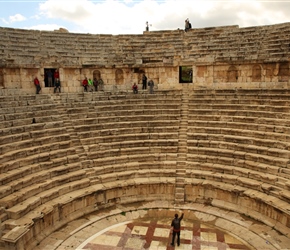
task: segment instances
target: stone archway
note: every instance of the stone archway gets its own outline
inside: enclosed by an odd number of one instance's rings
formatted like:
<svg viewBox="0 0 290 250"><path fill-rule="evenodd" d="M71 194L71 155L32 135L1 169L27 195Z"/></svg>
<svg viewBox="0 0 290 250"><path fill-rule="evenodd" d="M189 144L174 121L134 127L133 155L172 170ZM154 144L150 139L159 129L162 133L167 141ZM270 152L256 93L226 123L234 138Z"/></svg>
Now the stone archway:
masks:
<svg viewBox="0 0 290 250"><path fill-rule="evenodd" d="M115 78L116 84L120 85L123 84L124 80L124 77L123 70L119 69L118 68L115 72Z"/></svg>
<svg viewBox="0 0 290 250"><path fill-rule="evenodd" d="M230 66L227 72L227 81L230 82L237 82L238 78L238 71L236 67L234 66Z"/></svg>
<svg viewBox="0 0 290 250"><path fill-rule="evenodd" d="M93 80L95 77L98 81L101 77L101 72L98 70L94 70L93 73Z"/></svg>
<svg viewBox="0 0 290 250"><path fill-rule="evenodd" d="M288 81L289 77L289 63L287 62L282 62L284 63L280 63L279 66L279 71L278 73L279 81Z"/></svg>
<svg viewBox="0 0 290 250"><path fill-rule="evenodd" d="M254 65L252 68L252 81L258 82L261 81L262 70L260 65Z"/></svg>

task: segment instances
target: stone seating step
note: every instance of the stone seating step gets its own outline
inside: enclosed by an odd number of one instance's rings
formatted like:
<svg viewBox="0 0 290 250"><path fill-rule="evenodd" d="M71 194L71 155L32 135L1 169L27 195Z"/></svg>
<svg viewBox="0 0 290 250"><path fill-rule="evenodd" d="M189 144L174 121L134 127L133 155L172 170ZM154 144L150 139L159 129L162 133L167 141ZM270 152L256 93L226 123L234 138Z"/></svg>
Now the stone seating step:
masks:
<svg viewBox="0 0 290 250"><path fill-rule="evenodd" d="M24 134L2 137L0 140L2 144L2 146L0 146L0 152L3 154L14 151L20 150L24 150L28 151L30 148L32 149L39 146L39 150L46 149L42 146L49 145L53 148L53 145L57 143L61 144L58 146L63 147L66 143L66 141L70 142L70 136L67 134L63 134L63 129L59 128L61 129L53 131L55 132L53 136L49 136L44 137L38 136L35 139L31 138L32 133L28 134L22 135ZM31 137L27 140L24 136L28 136ZM43 134L46 135L45 131L43 131ZM49 131L48 130L48 135L49 135ZM23 140L20 139L25 139Z"/></svg>
<svg viewBox="0 0 290 250"><path fill-rule="evenodd" d="M73 121L74 125L74 130L77 132L86 131L92 131L96 130L100 132L97 133L101 133L101 131L104 131L104 133L113 133L110 131L113 131L117 129L121 129L128 128L132 130L141 128L144 132L154 133L156 129L157 133L161 128L164 128L164 132L169 130L175 129L175 132L176 130L179 126L179 121L176 119L172 121L168 120L153 121L153 120L149 121L145 120L146 121L134 121L126 122L128 121L120 122L107 122L109 123L100 122L96 121L96 122L92 124L85 120L75 120Z"/></svg>
<svg viewBox="0 0 290 250"><path fill-rule="evenodd" d="M102 106L99 105L93 109L94 112L88 112L89 116L90 117L94 117L94 115L102 115L102 114L106 115L117 114L121 116L123 112L124 113L132 112L136 114L143 113L148 113L152 112L159 113L164 113L171 112L169 113L179 112L180 105L176 104L176 100L175 99L174 103L170 102L166 103L157 103L159 104L154 103L152 104L148 103L144 104L136 102L136 105L132 104L133 103L127 104L121 103L120 105ZM137 107L135 106L138 105Z"/></svg>
<svg viewBox="0 0 290 250"><path fill-rule="evenodd" d="M5 181L5 185L6 189L1 189L1 198L4 197L4 200L9 199L8 194L13 198L17 192L23 193L25 189L26 190L30 190L31 185L35 184L40 183L39 186L44 186L47 181L53 178L73 172L81 170L81 165L79 162L71 163L67 163L67 159L64 159L63 163L59 161L58 163L62 163L65 165L60 165L50 164L55 167L49 169L45 169L38 165L24 167L20 169L17 169L18 176L14 175L12 170L8 174L9 176L13 175L14 179L5 180L8 178L3 173L0 178ZM28 195L29 191L27 191L23 197Z"/></svg>
<svg viewBox="0 0 290 250"><path fill-rule="evenodd" d="M201 179L219 179L223 182L228 182L230 176L235 182L239 178L247 179L248 181L259 182L260 184L258 187L259 190L262 189L266 192L276 196L279 191L287 189L287 183L289 179L273 175L274 174L259 172L254 170L246 169L240 167L223 165L221 164L207 163L191 162L189 166L195 166L195 169L187 168L187 172L194 173L193 177L200 176L205 176ZM189 173L187 176L191 176ZM223 168L226 169L224 172Z"/></svg>
<svg viewBox="0 0 290 250"><path fill-rule="evenodd" d="M259 145L266 145L272 142L278 148L288 148L287 136L289 128L286 126L280 126L257 124L245 125L241 123L228 123L216 122L216 125L219 124L221 125L214 127L214 122L193 122L197 125L188 125L188 136L192 139L217 138L221 140L226 140L234 141L233 136L237 136L237 141L244 140L244 142L255 143ZM224 125L222 128L222 123Z"/></svg>
<svg viewBox="0 0 290 250"><path fill-rule="evenodd" d="M274 157L285 158L290 158L290 150L287 150L290 148L290 144L286 145L285 149L276 148L270 147L273 146L274 141L264 145L257 145L253 144L252 145L253 141L248 144L247 142L247 138L244 139L244 141L242 137L236 139L232 138L231 139L235 141L233 142L232 142L226 138L219 140L214 135L212 138L209 136L204 140L200 138L197 140L188 140L188 147L194 148L195 147L212 148L216 148L225 149L244 152L245 153L258 153L261 155L265 155ZM262 140L260 144L264 143ZM238 140L240 139L241 141Z"/></svg>
<svg viewBox="0 0 290 250"><path fill-rule="evenodd" d="M190 109L189 112L189 116L203 115L204 116L217 116L217 115L221 116L240 117L246 117L248 120L248 117L256 118L263 118L268 119L270 118L277 119L277 113L275 112L266 111L248 110L236 110L232 109L224 110L218 109L220 110L210 109L205 109L199 108L201 109ZM280 115L282 119L289 119L290 115L290 114L286 112L287 113L281 113Z"/></svg>
<svg viewBox="0 0 290 250"><path fill-rule="evenodd" d="M256 153L248 153L241 151L237 151L225 149L213 148L204 148L188 147L188 154L200 154L204 155L215 156L233 158L237 160L245 160L254 161L258 163L262 163L275 165L275 166L283 168L287 168L287 163L288 165L289 159L287 158L282 158L265 155L261 155Z"/></svg>
<svg viewBox="0 0 290 250"><path fill-rule="evenodd" d="M187 170L187 177L189 176L193 178L220 181L224 183L238 184L238 185L251 188L254 189L267 191L273 195L277 195L279 191L280 192L284 189L278 186L277 185L277 178L273 177L269 175L254 173L249 172L249 176L239 174L235 175L238 172L234 166L233 169L233 174L225 174L223 173L210 171L202 169L196 170ZM272 181L267 181L270 179L271 180L272 177Z"/></svg>
<svg viewBox="0 0 290 250"><path fill-rule="evenodd" d="M1 159L5 161L6 159L6 162L15 160L19 160L23 159L27 157L28 158L31 156L37 157L37 155L43 152L54 152L58 150L66 149L70 148L70 141L63 141L59 142L55 142L50 144L46 144L37 146L33 146L26 148L27 149L22 148L15 150L11 150L7 152L2 154L0 159Z"/></svg>
<svg viewBox="0 0 290 250"><path fill-rule="evenodd" d="M268 105L254 105L250 103L244 104L239 104L241 103L236 104L222 103L221 104L213 103L207 102L209 103L198 103L198 102L195 104L190 104L189 107L189 111L187 112L192 112L195 110L205 109L206 110L213 110L211 111L218 110L224 110L226 113L229 110L237 111L238 110L242 112L250 111L254 110L260 112L268 112L264 114L275 112L276 113L289 113L290 109L288 105L280 106L275 105L275 106L267 104Z"/></svg>
<svg viewBox="0 0 290 250"><path fill-rule="evenodd" d="M85 176L85 171L82 170L69 173L64 177L59 177L55 178L57 183L49 188L44 185L39 191L32 195L27 198L22 198L16 203L8 203L8 201L2 202L1 203L10 205L8 209L6 209L9 218L14 219L18 219L24 216L30 211L47 202L54 198L60 197L60 196L65 194L74 190L78 190L80 187L80 181L82 182L81 187L85 187L89 186L89 179L83 179ZM39 185L36 184L37 187L35 187L36 190L40 188ZM78 184L75 186L73 185ZM49 185L49 180L48 183Z"/></svg>
<svg viewBox="0 0 290 250"><path fill-rule="evenodd" d="M255 190L251 188L245 187L232 183L221 183L220 181L208 180L190 178L186 178L186 185L201 186L210 187L212 187L216 189L219 189L231 192L231 193L235 193L241 196L242 195L251 198L256 199L258 203L263 202L274 207L281 213L287 215L285 216L289 216L289 210L287 210L287 206L288 201L282 199L282 196L278 197L264 193L260 190ZM189 199L193 199L191 194L190 194L186 191L186 195ZM186 187L187 191L188 187Z"/></svg>
<svg viewBox="0 0 290 250"><path fill-rule="evenodd" d="M153 151L150 155L150 157L148 157L148 153L146 156L146 154L122 155L118 156L118 157L109 155L105 157L92 158L94 168L95 167L104 167L109 166L113 164L119 164L128 163L133 162L131 163L138 162L146 165L148 161L149 163L152 162L156 165L156 164L159 165L159 162L176 162L176 160L177 154L173 153L157 153Z"/></svg>

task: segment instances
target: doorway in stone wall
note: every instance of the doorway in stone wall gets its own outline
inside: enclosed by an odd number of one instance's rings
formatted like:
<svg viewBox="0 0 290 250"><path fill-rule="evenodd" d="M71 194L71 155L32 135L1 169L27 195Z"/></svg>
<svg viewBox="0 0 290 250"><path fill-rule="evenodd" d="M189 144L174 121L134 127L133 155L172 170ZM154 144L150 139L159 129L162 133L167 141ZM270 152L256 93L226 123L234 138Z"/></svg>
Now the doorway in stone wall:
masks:
<svg viewBox="0 0 290 250"><path fill-rule="evenodd" d="M179 83L192 83L192 66L180 66L179 69Z"/></svg>
<svg viewBox="0 0 290 250"><path fill-rule="evenodd" d="M93 73L93 79L97 78L95 79L99 80L101 78L101 74L99 70L94 70Z"/></svg>
<svg viewBox="0 0 290 250"><path fill-rule="evenodd" d="M54 87L55 78L58 77L59 79L59 76L58 69L54 68L44 68L44 79L45 87Z"/></svg>

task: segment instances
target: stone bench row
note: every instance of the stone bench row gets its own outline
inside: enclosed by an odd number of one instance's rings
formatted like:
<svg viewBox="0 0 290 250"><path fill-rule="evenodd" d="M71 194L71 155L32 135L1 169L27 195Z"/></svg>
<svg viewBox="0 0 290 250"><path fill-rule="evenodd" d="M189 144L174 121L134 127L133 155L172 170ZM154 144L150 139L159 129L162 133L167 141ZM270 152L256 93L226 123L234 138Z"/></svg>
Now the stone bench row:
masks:
<svg viewBox="0 0 290 250"><path fill-rule="evenodd" d="M290 113L285 112L283 113L279 113L275 112L254 110L253 108L248 110L243 110L237 109L239 110L233 109L205 109L199 108L201 109L191 109L188 111L191 116L204 114L202 115L207 116L216 116L218 115L224 117L252 117L257 119L258 118L271 118L275 119L279 118L283 119L290 120Z"/></svg>
<svg viewBox="0 0 290 250"><path fill-rule="evenodd" d="M174 108L178 108L180 98L176 97L161 98L157 97L153 98L141 97L143 98L131 98L116 100L111 96L109 101L107 97L101 96L106 99L104 100L98 98L91 100L77 100L73 98L69 99L60 99L52 100L52 102L38 103L34 103L34 101L28 102L23 103L19 101L15 102L13 106L10 105L10 101L1 101L0 104L3 109L1 109L1 114L14 113L19 113L37 111L37 112L53 110L59 110L59 105L62 104L61 110L65 109L70 110L79 110L78 109L85 111L85 108L106 109L113 106L119 109L123 107L126 109L135 109L148 107L157 108L165 108L169 107ZM155 101L158 100L158 102Z"/></svg>
<svg viewBox="0 0 290 250"><path fill-rule="evenodd" d="M286 168L288 167L290 162L288 158L280 158L277 156L272 156L260 154L260 152L247 152L236 150L236 151L229 149L217 148L195 147L188 147L188 155L192 154L197 155L199 154L207 156L207 155L211 156L222 157L232 158L238 160L245 160L254 161L258 163L271 164L278 167L282 168Z"/></svg>
<svg viewBox="0 0 290 250"><path fill-rule="evenodd" d="M288 143L288 148L284 149L272 147L261 145L251 144L247 144L247 142L243 142L243 138L239 138L240 142L239 141L234 139L235 138L230 138L230 140L217 140L220 138L214 138L214 137L210 140L204 139L200 139L188 140L188 147L204 148L208 148L215 149L215 148L229 150L244 152L245 154L250 153L258 154L262 156L260 157L266 156L273 157L277 157L283 159L290 159L290 154L289 145Z"/></svg>
<svg viewBox="0 0 290 250"><path fill-rule="evenodd" d="M253 96L252 98L239 98L241 97L233 98L220 98L222 97L211 98L207 96L203 96L205 97L190 97L189 102L189 108L192 108L199 104L204 105L202 104L215 105L229 105L233 107L234 107L235 104L238 108L238 105L244 106L242 105L252 106L253 108L263 106L270 106L274 108L276 107L280 108L286 107L286 109L289 105L289 102L286 97L284 100L280 99L257 99L257 98Z"/></svg>
<svg viewBox="0 0 290 250"><path fill-rule="evenodd" d="M18 175L18 170L21 172L22 167L28 166L31 164L36 164L46 162L55 161L59 158L65 157L76 154L76 149L71 146L69 141L64 141L66 142L51 144L53 145L44 145L42 149L48 149L44 152L37 147L13 151L0 156L1 168L1 172L4 175L0 178L8 179L5 176L11 177L3 183L4 184L9 180L13 179L14 174Z"/></svg>
<svg viewBox="0 0 290 250"><path fill-rule="evenodd" d="M39 123L44 125L48 123L55 124L55 125L59 122L61 122L67 118L67 116L65 115L60 114L60 115L55 112L55 114L50 116L45 116L33 117L22 119L18 119L6 121L0 121L0 128L5 130L8 128L16 127L17 130L19 128L17 127L27 126L31 126L35 123Z"/></svg>
<svg viewBox="0 0 290 250"><path fill-rule="evenodd" d="M289 113L290 109L290 108L286 102L285 101L285 105L281 106L275 105L268 105L270 104L264 105L259 105L251 104L250 102L246 104L244 102L243 104L239 103L236 104L224 103L217 104L212 101L207 103L200 103L196 100L195 99L195 103L190 102L188 106L189 106L189 113L193 110L201 110L199 109L206 110L213 110L211 111L219 110L223 110L227 111L228 110L232 110L236 111L238 110L243 112L244 111L250 111L254 110L258 112L262 112L273 113L273 112L278 113Z"/></svg>
<svg viewBox="0 0 290 250"><path fill-rule="evenodd" d="M232 175L238 177L242 177L255 180L263 182L261 187L266 193L275 195L282 190L290 190L290 181L289 174L290 170L285 168L280 168L275 166L264 164L260 164L256 162L252 161L240 160L237 161L225 158L221 158L218 163L214 161L213 157L206 157L206 163L205 160L205 156L197 158L198 159L188 162L187 167L188 171L208 171L214 174L223 174ZM232 177L233 181L235 180L235 177ZM194 157L190 156L190 160ZM236 164L234 165L226 165L228 164Z"/></svg>
<svg viewBox="0 0 290 250"><path fill-rule="evenodd" d="M1 206L5 207L6 209L22 203L23 201L32 197L35 195L43 192L58 186L63 183L68 183L72 181L72 178L81 179L86 177L86 171L82 170L80 164L77 162L73 163L66 163L63 165L49 169L41 169L36 172L32 173L28 172L34 167L32 166L22 169L26 171L22 175L8 183L5 183L5 190L4 187L1 191L1 197L0 202ZM67 161L63 157L63 162Z"/></svg>
<svg viewBox="0 0 290 250"><path fill-rule="evenodd" d="M202 127L202 123L199 123L200 127L189 128L187 139L192 140L198 144L198 140L211 141L219 141L224 142L245 144L249 146L256 146L282 150L290 150L289 138L290 136L287 136L278 130L277 132L273 132L270 128L271 133L264 130L260 131L258 130L249 130L249 128L231 128L227 126L225 128L205 126L206 127ZM239 126L239 124L236 125Z"/></svg>
<svg viewBox="0 0 290 250"><path fill-rule="evenodd" d="M169 142L164 142L164 144L162 145L154 145L152 147L149 143L143 147L141 142L138 146L134 143L132 143L131 147L126 148L122 148L118 147L111 149L108 148L103 150L93 152L93 151L87 153L87 158L90 159L95 159L102 158L104 159L108 157L116 157L125 156L129 154L133 156L135 156L141 160L141 155L144 158L152 157L149 155L153 153L158 154L160 154L160 158L161 158L161 154L169 154L167 155L173 154L177 154L178 150L177 145L167 145L170 144L175 144L173 143Z"/></svg>
<svg viewBox="0 0 290 250"><path fill-rule="evenodd" d="M289 190L289 168L282 166L278 166L270 162L262 162L257 159L258 158L250 157L243 158L239 157L232 157L235 155L223 155L217 158L216 155L210 154L199 155L199 153L195 152L190 152L187 157L188 166L194 166L198 169L208 168L208 165L212 165L213 172L219 172L218 166L225 167L222 169L221 167L220 172L223 173L232 174L234 170L240 175L244 175L244 177L249 178L249 172L259 172L265 174L265 180L269 177L268 183L270 179L275 180L275 185L276 189L280 189ZM268 189L271 191L275 189ZM258 178L256 174L255 178ZM266 180L264 185L266 186Z"/></svg>
<svg viewBox="0 0 290 250"><path fill-rule="evenodd" d="M171 151L177 152L178 148L178 142L179 140L177 134L176 136L162 139L161 138L157 140L154 138L150 139L142 138L128 138L133 140L122 140L122 137L117 139L111 137L110 139L105 138L102 140L98 141L97 146L97 148L95 148L95 152L98 154L102 155L102 152L105 152L111 149L112 151L116 149L121 151L119 152L122 153L123 151L132 149L134 153L138 151L143 151L145 147L146 149L150 148L154 148L159 151L159 147L162 150L165 146L168 151L169 152L173 152ZM145 154L148 151L144 151Z"/></svg>
<svg viewBox="0 0 290 250"><path fill-rule="evenodd" d="M251 154L239 151L219 149L220 148L207 148L197 149L190 147L188 149L187 161L192 167L192 162L196 162L202 170L204 162L208 165L218 164L217 161L221 162L212 172L217 172L217 168L222 173L226 172L226 173L231 175L233 180L239 176L250 179L248 180L261 181L266 187L268 183L273 185L268 189L284 189L289 190L290 181L290 176L288 175L290 171L287 167L289 160L288 159L278 159L278 164L274 164L277 158L269 157L264 157L260 155ZM128 149L110 150L108 149L104 151L100 150L98 146L91 146L88 153L88 159L93 160L95 167L110 168L117 173L119 164L130 162L134 159L141 162L147 162L149 157L153 162L158 156L158 160L164 161L173 160L177 160L177 150L173 147L167 147L165 151L155 146L146 146ZM148 156L149 151L156 154L160 152L160 156L154 155ZM135 152L128 158L128 151ZM249 169L245 163L252 163L254 166L250 164ZM234 166L239 163L241 166ZM259 161L262 159L267 159L263 161ZM226 163L233 165L225 165ZM217 160L217 155L220 158ZM117 167L111 167L115 165Z"/></svg>
<svg viewBox="0 0 290 250"><path fill-rule="evenodd" d="M220 99L225 101L230 100L240 100L257 101L257 102L262 101L289 101L290 93L287 92L287 91L279 93L279 92L275 93L273 90L273 93L269 92L270 93L264 92L256 93L255 90L251 93L243 92L240 93L236 91L225 90L222 92L217 92L217 93L213 91L210 92L194 90L189 96L189 100L201 99L207 99L212 103L214 103L215 99L219 100Z"/></svg>
<svg viewBox="0 0 290 250"><path fill-rule="evenodd" d="M41 95L23 95L5 96L7 95L0 96L0 104L3 102L10 103L11 101L11 104L16 103L22 103L26 104L31 102L32 103L37 104L35 103L40 104L44 102L44 99L47 103L48 102L51 100L52 100L50 95L43 94ZM17 94L17 89L16 92Z"/></svg>
<svg viewBox="0 0 290 250"><path fill-rule="evenodd" d="M113 200L124 203L126 199L126 194L122 194L115 191L125 183L120 181L118 181L109 183L105 186L100 184L84 188L78 192L74 192L70 195L61 199L54 199L51 203L42 205L36 210L27 215L25 222L34 219L35 224L41 221L41 217L45 222L47 216L52 214L53 221L51 224L58 228L59 227L67 223L68 218L76 218L77 209L82 209L88 213L85 206L91 205L92 206L96 205L100 207L104 204L110 204ZM187 194L188 200L194 200L196 192L199 187L206 189L211 186L213 190L224 190L235 194L240 190L244 197L252 200L257 198L257 204L259 201L263 202L262 198L263 194L254 193L250 188L247 192L245 189L231 185L226 185L221 186L217 183L197 180L195 183L193 179L188 179L187 186L188 193ZM165 185L174 185L174 179L170 178L150 178L143 179L141 180L129 180L126 182L130 196L129 193L127 199L133 200L137 202L140 197L137 190L132 193L130 187L134 185L135 189L142 185L143 190L150 188L150 183L153 184L157 181L166 189ZM284 221L284 228L286 229L284 217L288 214L284 211L283 203L277 199L273 199L277 212L266 215L271 218L271 225L278 228L276 217L280 212L279 221ZM88 204L88 200L84 199L84 194L88 195L93 194L98 190L97 196L97 204L91 203ZM247 203L237 206L225 207L227 211L236 209L238 210L247 209ZM42 233L45 229L45 235L49 235L51 232L49 228L38 226L35 230L37 233L42 227ZM24 225L24 221L18 220L14 221L14 225L10 221L10 226L12 227ZM218 204L218 196L214 194L214 198L212 201L216 207L222 206L222 203ZM257 206L254 211L253 217L260 212L265 213L260 206ZM62 211L69 215L63 219L61 215L57 214L57 211ZM107 190L112 190L112 195L108 193L103 194ZM204 198L208 198L205 193ZM18 235L16 230L15 237ZM9 239L8 235L4 238ZM113 193L116 197L112 197ZM106 197L106 201L102 199ZM255 212L260 209L262 211ZM260 215L257 219L261 219ZM62 225L58 223L62 221ZM264 219L266 214L263 214ZM269 198L265 201L268 202Z"/></svg>
<svg viewBox="0 0 290 250"><path fill-rule="evenodd" d="M213 121L217 123L221 123L221 122L225 124L224 126L230 126L236 124L236 125L240 124L242 129L243 125L247 128L249 126L256 126L262 128L260 129L273 128L273 132L277 126L277 130L279 130L279 128L285 127L286 131L289 124L289 119L280 114L275 117L273 112L272 115L274 117L262 117L264 116L259 117L247 116L245 111L244 116L240 116L233 114L230 116L223 114L213 114L209 111L207 115L205 115L200 111L193 114L189 113L188 118L189 122L194 121L201 121L206 124L208 122L209 122Z"/></svg>
<svg viewBox="0 0 290 250"><path fill-rule="evenodd" d="M94 119L81 120L76 120L72 121L73 130L77 133L80 138L93 137L93 135L98 137L101 136L105 136L124 133L124 134L141 133L151 133L170 132L174 132L174 133L178 132L179 126L180 125L178 120L171 121L169 120L149 121L145 120L141 121L115 122L103 123L99 123ZM92 136L89 134L92 133Z"/></svg>
<svg viewBox="0 0 290 250"><path fill-rule="evenodd" d="M154 128L154 132L150 133L141 130L143 128L138 129L141 131L136 131L138 128L132 129L126 133L125 133L124 129L121 133L117 129L115 134L112 130L106 131L101 130L97 131L91 131L78 133L78 137L83 145L89 146L92 145L97 145L101 146L101 144L106 143L110 143L121 142L126 143L132 141L144 141L144 143L149 140L155 141L162 140L178 140L178 131L170 126L168 131L165 127L161 127L158 129ZM157 131L160 130L160 132Z"/></svg>
<svg viewBox="0 0 290 250"><path fill-rule="evenodd" d="M265 140L265 145L267 145L269 141L276 141L272 146L276 145L274 147L288 149L289 136L288 131L288 127L283 125L279 126L273 125L251 123L236 122L216 121L193 121L189 122L188 135L192 138L198 139L202 139L207 137L209 139L217 135L221 140L228 137L229 141L232 136L236 136L246 140L252 140L252 144L256 140L260 139Z"/></svg>
<svg viewBox="0 0 290 250"><path fill-rule="evenodd" d="M7 138L12 135L11 139L11 143L14 135L16 139L16 141L18 141L18 134L21 138L20 139L25 139L31 133L36 133L39 131L43 131L48 130L48 133L51 129L55 129L64 128L64 121L60 120L61 121L56 121L41 123L32 123L32 119L31 118L31 123L24 125L8 127L2 128L0 131L0 136L6 138Z"/></svg>
<svg viewBox="0 0 290 250"><path fill-rule="evenodd" d="M6 204L6 208L6 212L9 218L13 220L23 218L28 213L36 209L41 205L47 203L49 204L50 201L55 198L59 198L73 191L77 191L81 188L86 187L90 185L89 179L85 178L85 171L79 170L62 176L53 178L48 182L42 185L42 187L38 184L33 185L29 186L30 190L25 193L30 194L28 198L24 197L22 192L19 193L17 198L17 194L14 194L15 205L8 207L7 206L9 204L8 201L1 201L1 205L5 207ZM8 195L6 199L9 197Z"/></svg>
<svg viewBox="0 0 290 250"><path fill-rule="evenodd" d="M203 200L205 204L210 204L213 206L220 207L224 209L237 212L240 214L245 214L275 229L289 238L289 228L288 221L290 216L288 208L290 203L277 197L272 196L260 191L240 186L235 184L225 183L221 183L218 181L210 180L212 181L189 178L185 178L186 187L185 188L185 193L186 201L198 201Z"/></svg>
<svg viewBox="0 0 290 250"><path fill-rule="evenodd" d="M176 114L172 115L173 114L151 115L143 115L139 117L133 116L111 117L102 117L87 119L83 119L86 117L82 117L78 114L79 115L71 115L72 121L72 126L78 131L93 130L96 128L102 129L115 128L133 127L134 126L140 127L144 126L147 127L151 127L153 132L155 126L159 127L163 125L166 126L170 126L170 122L174 126L180 123ZM90 128L91 125L91 130Z"/></svg>
<svg viewBox="0 0 290 250"><path fill-rule="evenodd" d="M118 168L118 165L127 164L134 164L138 161L138 164L145 164L148 162L153 162L157 167L160 163L175 162L176 162L177 158L177 153L167 152L164 149L162 152L159 150L155 152L155 148L149 148L144 147L139 151L140 153L126 155L124 154L119 155L118 157L114 156L114 152L110 155L109 151L106 152L108 152L106 156L100 157L95 157L95 153L91 151L88 153L88 157L87 158L89 161L90 167L94 167L102 169L106 167L115 166L115 164ZM147 154L146 155L145 150L147 150ZM172 164L169 165L172 166Z"/></svg>
<svg viewBox="0 0 290 250"><path fill-rule="evenodd" d="M273 180L273 183L266 182L267 177L270 179L270 176L265 177L266 176L250 173L249 172L249 177L238 176L234 175L230 175L222 173L214 173L210 171L200 170L190 170L185 174L187 174L186 178L191 178L195 180L205 180L209 182L214 181L219 182L223 184L230 184L242 187L248 189L255 190L264 193L273 197L276 197L288 203L290 199L290 191L286 189L279 188L279 187ZM257 179L260 175L261 179Z"/></svg>
<svg viewBox="0 0 290 250"><path fill-rule="evenodd" d="M3 154L17 150L27 150L28 148L39 147L40 147L40 150L46 150L41 146L48 145L52 145L58 143L62 144L66 141L70 141L70 139L71 139L69 134L65 134L63 128L58 128L49 130L42 131L38 131L30 133L13 135L9 135L4 137L0 137L0 154Z"/></svg>
<svg viewBox="0 0 290 250"><path fill-rule="evenodd" d="M203 50L199 49L188 51L187 55L193 59L201 58L201 62L204 62L204 57L211 55L214 53L216 54L216 61L221 61L228 60L232 61L237 60L243 60L247 59L252 60L257 58L261 60L261 59L276 58L280 56L285 57L287 56L287 53L278 51L271 53L268 51L264 51L260 52L249 48L243 52L237 53L237 48L228 47L226 51L217 47L215 50L210 51L205 49ZM136 58L132 56L127 58L122 58L116 59L116 54L112 54L110 48L110 51L104 51L103 49L101 54L97 51L89 52L85 49L79 50L72 56L69 51L65 52L58 52L54 50L54 47L46 49L49 56L60 57L64 60L64 65L69 66L74 66L77 62L78 58L82 57L91 58L87 63L101 66L105 65L113 60L118 64L124 63L128 64L132 64L136 63L136 60L140 60L141 58ZM163 60L159 58L172 57L180 51L178 50L169 52L168 50L166 51L160 52L160 49L155 49L155 50L151 48L148 52L144 51L143 50L142 55L143 62L155 62L153 63L159 62L160 65L163 65ZM35 57L40 54L36 51L31 51L33 50L25 51L21 50L17 55L18 62L23 63L26 61L26 63L32 63ZM2 57L9 57L8 51L5 51L5 53L2 53ZM11 49L10 54L15 53L15 51ZM253 56L253 52L256 52L255 56ZM134 51L131 52L133 55Z"/></svg>
<svg viewBox="0 0 290 250"><path fill-rule="evenodd" d="M119 192L121 186L124 185L124 181L107 182L106 185L99 184L88 186L85 180L77 181L67 188L68 192L62 195L60 191L60 195L45 203L40 202L41 197L36 197L29 201L21 208L9 211L9 214L19 217L18 213L24 215L18 219L12 219L5 221L5 228L10 231L1 239L7 242L16 244L19 248L29 243L30 247L34 246L45 237L50 234L55 230L66 225L70 221L78 218L82 215L86 215L107 204L106 208L115 205L116 201L121 201L122 205L134 201L138 202L143 201L151 201L161 199L166 199L164 195L168 196L168 190L171 193L175 179L168 177L147 177L127 181L127 189L128 193ZM152 190L159 190L155 193L149 192L150 188ZM40 205L33 209L35 203ZM30 230L25 230L29 226Z"/></svg>

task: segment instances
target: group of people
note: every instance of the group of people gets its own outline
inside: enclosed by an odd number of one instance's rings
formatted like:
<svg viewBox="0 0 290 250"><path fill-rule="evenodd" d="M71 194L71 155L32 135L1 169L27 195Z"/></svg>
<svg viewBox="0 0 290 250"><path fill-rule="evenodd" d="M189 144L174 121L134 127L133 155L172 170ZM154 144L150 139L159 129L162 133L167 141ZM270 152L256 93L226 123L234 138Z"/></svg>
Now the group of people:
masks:
<svg viewBox="0 0 290 250"><path fill-rule="evenodd" d="M152 94L154 93L154 82L151 78L147 83L147 77L144 73L142 76L142 88L143 90L147 89L147 84L149 87L149 93ZM132 87L133 93L136 94L138 93L138 86L135 82Z"/></svg>
<svg viewBox="0 0 290 250"><path fill-rule="evenodd" d="M54 85L54 93L59 92L60 94L61 90L61 85L60 80L59 78L55 78ZM40 82L37 76L36 75L33 81L36 88L36 94L39 94L40 90L41 92L41 87ZM52 85L51 86L52 88Z"/></svg>
<svg viewBox="0 0 290 250"><path fill-rule="evenodd" d="M82 81L82 85L84 89L84 92L88 92L103 90L103 81L100 77L100 79L94 78L94 81L90 78L84 77L86 78ZM147 89L147 84L149 87L149 93L152 94L154 93L154 82L151 78L147 83L147 78L145 74L143 74L142 79L142 88L143 90ZM58 75L57 79L56 77L53 85L49 79L49 86L54 86L54 93L59 92L60 94L61 90L61 83ZM41 91L41 87L40 82L37 76L35 76L34 80L34 84L36 88L36 93L37 95ZM132 87L133 93L136 94L138 93L138 86L135 82Z"/></svg>
<svg viewBox="0 0 290 250"><path fill-rule="evenodd" d="M103 90L103 81L100 77L100 79L94 78L93 80L90 78L84 77L86 78L82 81L82 85L84 89L84 92L89 92L87 91L94 92L92 91L96 90L94 91Z"/></svg>

